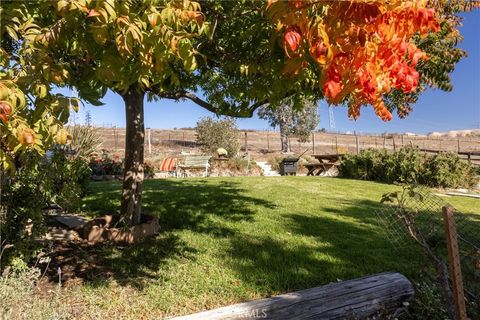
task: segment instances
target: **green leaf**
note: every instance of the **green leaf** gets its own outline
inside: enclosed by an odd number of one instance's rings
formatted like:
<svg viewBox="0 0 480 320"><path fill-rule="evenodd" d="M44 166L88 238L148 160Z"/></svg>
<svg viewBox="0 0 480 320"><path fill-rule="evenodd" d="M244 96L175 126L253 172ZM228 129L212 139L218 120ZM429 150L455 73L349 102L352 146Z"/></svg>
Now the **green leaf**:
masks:
<svg viewBox="0 0 480 320"><path fill-rule="evenodd" d="M5 25L5 28L9 36L15 40L18 41L18 36L16 31L11 27L7 25L6 27Z"/></svg>

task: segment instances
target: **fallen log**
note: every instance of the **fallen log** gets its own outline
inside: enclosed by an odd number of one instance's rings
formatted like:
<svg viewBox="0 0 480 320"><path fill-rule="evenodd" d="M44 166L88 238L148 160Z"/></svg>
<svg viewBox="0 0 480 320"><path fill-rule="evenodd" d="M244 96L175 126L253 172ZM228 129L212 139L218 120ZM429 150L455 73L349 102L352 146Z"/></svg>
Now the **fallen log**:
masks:
<svg viewBox="0 0 480 320"><path fill-rule="evenodd" d="M413 300L414 290L409 280L403 274L387 272L361 278L334 283L323 286L285 294L269 298L237 304L199 313L176 318L176 320L201 320L266 319L284 320L305 319L363 319L380 313L383 316L394 313L403 308L405 303Z"/></svg>

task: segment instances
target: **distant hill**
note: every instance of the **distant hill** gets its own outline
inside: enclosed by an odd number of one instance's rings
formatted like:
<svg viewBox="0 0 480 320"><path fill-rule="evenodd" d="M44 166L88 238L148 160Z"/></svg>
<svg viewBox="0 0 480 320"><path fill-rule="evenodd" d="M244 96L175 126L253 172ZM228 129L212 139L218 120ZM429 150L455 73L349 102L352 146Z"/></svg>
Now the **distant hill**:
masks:
<svg viewBox="0 0 480 320"><path fill-rule="evenodd" d="M463 130L455 130L444 132L432 132L427 135L430 137L449 137L453 138L458 137L475 137L480 136L480 129L467 129Z"/></svg>

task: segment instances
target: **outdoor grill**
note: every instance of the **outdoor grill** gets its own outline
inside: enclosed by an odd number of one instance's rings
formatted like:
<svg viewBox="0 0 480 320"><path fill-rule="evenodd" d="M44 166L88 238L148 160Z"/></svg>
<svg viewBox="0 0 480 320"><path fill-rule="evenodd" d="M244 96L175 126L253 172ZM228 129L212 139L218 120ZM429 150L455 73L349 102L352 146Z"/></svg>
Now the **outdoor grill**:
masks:
<svg viewBox="0 0 480 320"><path fill-rule="evenodd" d="M297 169L297 163L299 160L299 158L289 157L291 158L284 158L281 163L280 166L280 173L282 176L287 175L296 175Z"/></svg>

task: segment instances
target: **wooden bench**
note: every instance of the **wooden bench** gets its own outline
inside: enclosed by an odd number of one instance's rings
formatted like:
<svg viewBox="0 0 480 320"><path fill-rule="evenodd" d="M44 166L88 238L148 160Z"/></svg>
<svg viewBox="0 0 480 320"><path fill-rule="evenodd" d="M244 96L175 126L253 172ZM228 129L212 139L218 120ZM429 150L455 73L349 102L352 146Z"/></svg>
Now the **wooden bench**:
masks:
<svg viewBox="0 0 480 320"><path fill-rule="evenodd" d="M327 320L332 319L363 319L379 315L374 319L384 319L386 314L398 314L405 309L405 303L412 301L414 294L413 286L407 278L399 273L386 272L383 273L356 279L334 283L323 286L285 294L269 298L237 304L199 313L176 318L176 320L225 320L258 319L282 320L319 319Z"/></svg>
<svg viewBox="0 0 480 320"><path fill-rule="evenodd" d="M338 163L310 163L305 165L305 166L308 170L307 176L318 176L325 173L330 169L333 167L338 167Z"/></svg>
<svg viewBox="0 0 480 320"><path fill-rule="evenodd" d="M308 169L307 176L314 176L314 175L318 176L326 173L333 167L337 168L340 164L340 161L344 154L321 154L317 155L311 155L320 162L318 163L310 163L304 166Z"/></svg>
<svg viewBox="0 0 480 320"><path fill-rule="evenodd" d="M180 175L183 177L187 177L187 170L192 169L205 169L205 177L209 175L210 162L209 164L209 162L211 158L211 156L210 156L189 155L191 156L186 156L182 164L180 164L177 166L180 171Z"/></svg>

